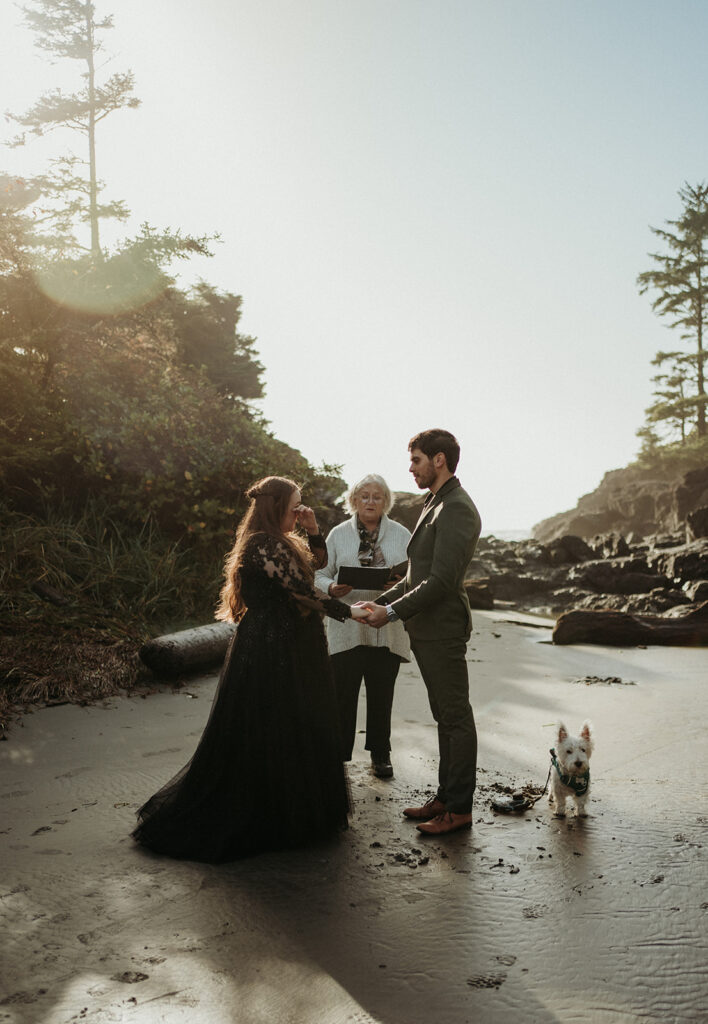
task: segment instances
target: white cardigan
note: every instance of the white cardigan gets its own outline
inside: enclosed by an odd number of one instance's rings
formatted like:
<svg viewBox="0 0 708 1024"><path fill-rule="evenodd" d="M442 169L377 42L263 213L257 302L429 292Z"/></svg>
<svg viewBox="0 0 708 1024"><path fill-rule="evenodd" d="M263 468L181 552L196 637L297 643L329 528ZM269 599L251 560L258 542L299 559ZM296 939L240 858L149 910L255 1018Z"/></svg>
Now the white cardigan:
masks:
<svg viewBox="0 0 708 1024"><path fill-rule="evenodd" d="M340 653L360 645L379 647L387 647L405 661L410 661L410 646L407 634L401 621L389 623L378 630L351 619L341 622L328 617L326 621L327 636L330 654ZM340 566L359 566L359 553L360 538L356 523L356 514L332 529L327 537L328 565L315 573L315 586L326 593L336 579ZM411 534L405 527L383 514L380 527L378 543L384 556L386 565L393 566L407 559L406 550ZM373 601L380 596L381 591L354 590L339 600L351 605L357 601Z"/></svg>

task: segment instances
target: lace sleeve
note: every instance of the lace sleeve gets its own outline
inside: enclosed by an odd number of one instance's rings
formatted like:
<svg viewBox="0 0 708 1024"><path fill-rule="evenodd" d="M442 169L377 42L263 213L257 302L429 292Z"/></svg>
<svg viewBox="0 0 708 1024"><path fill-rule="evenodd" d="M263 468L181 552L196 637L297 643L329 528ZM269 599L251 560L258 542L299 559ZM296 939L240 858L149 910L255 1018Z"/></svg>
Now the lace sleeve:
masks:
<svg viewBox="0 0 708 1024"><path fill-rule="evenodd" d="M313 560L313 565L316 571L326 567L328 560L328 550L323 536L320 533L308 535L308 541Z"/></svg>
<svg viewBox="0 0 708 1024"><path fill-rule="evenodd" d="M275 537L261 536L252 539L244 555L244 568L262 571L271 579L287 590L292 598L302 605L314 609L340 621L351 618L351 612L348 605L330 597L315 588L303 572L294 554L287 544Z"/></svg>

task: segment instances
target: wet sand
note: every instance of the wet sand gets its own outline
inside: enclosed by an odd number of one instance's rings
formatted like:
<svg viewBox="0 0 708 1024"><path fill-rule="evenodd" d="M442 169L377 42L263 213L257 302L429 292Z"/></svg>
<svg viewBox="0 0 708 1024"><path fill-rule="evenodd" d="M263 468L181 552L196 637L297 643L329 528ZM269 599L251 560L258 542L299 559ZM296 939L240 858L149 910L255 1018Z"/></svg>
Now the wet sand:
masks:
<svg viewBox="0 0 708 1024"><path fill-rule="evenodd" d="M708 874L706 870L708 651L661 649L553 648L549 629L517 624L539 620L512 613L478 612L468 654L480 746L480 787L472 832L426 840L401 815L401 808L426 796L435 780L436 736L422 683L413 665L402 668L394 708L394 781L377 781L369 772L361 735L351 771L355 810L349 831L331 844L219 866L169 861L137 849L129 837L136 807L189 758L208 712L216 678L193 679L181 692L110 700L106 706L46 708L25 717L0 747L0 928L0 1024L66 1024L70 1022L166 1024L466 1024L708 1021ZM545 799L520 817L495 816L488 805L495 786L544 785L558 717L574 731L587 716L595 727L590 818L555 819ZM589 676L622 678L612 685L575 682Z"/></svg>

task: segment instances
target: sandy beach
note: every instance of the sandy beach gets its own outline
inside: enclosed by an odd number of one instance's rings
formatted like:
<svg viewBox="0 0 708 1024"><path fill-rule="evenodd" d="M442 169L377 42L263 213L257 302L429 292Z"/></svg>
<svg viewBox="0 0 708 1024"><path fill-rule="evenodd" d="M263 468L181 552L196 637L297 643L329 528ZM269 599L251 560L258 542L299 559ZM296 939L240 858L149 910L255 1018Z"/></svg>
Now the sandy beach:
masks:
<svg viewBox="0 0 708 1024"><path fill-rule="evenodd" d="M472 832L426 840L400 815L403 807L432 791L438 742L416 665L403 666L394 702L393 781L372 777L361 737L350 772L355 807L350 829L332 844L217 866L164 860L136 848L129 836L136 807L189 758L208 713L216 676L193 678L181 690L112 699L102 706L45 708L18 720L0 747L1 939L0 1022L15 1024L128 1024L467 1024L708 1021L708 875L706 871L708 651L679 648L619 649L552 646L549 622L510 612L477 612L468 657L479 738L480 782ZM559 717L575 732L586 717L595 725L590 818L555 819L545 799L521 816L493 814L488 803L498 786L544 785Z"/></svg>

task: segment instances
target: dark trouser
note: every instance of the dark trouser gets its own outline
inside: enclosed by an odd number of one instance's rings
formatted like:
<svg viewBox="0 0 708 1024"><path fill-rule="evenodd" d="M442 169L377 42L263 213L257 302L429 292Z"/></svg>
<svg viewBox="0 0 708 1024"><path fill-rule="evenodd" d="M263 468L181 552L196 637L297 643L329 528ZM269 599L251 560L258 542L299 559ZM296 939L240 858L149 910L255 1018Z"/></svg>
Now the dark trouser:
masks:
<svg viewBox="0 0 708 1024"><path fill-rule="evenodd" d="M343 748L343 760L351 760L355 737L359 691L363 677L366 690L366 739L365 748L378 755L387 755L390 749L391 714L395 683L401 659L387 648L359 645L352 649L332 655L331 660L336 686L340 719L340 729Z"/></svg>
<svg viewBox="0 0 708 1024"><path fill-rule="evenodd" d="M445 803L447 810L456 813L470 813L476 782L477 736L473 713L469 700L469 686L466 659L466 639L446 639L431 641L410 641L413 651L427 689L432 713L438 727L439 749L440 754L438 799Z"/></svg>

